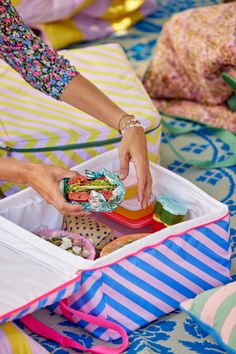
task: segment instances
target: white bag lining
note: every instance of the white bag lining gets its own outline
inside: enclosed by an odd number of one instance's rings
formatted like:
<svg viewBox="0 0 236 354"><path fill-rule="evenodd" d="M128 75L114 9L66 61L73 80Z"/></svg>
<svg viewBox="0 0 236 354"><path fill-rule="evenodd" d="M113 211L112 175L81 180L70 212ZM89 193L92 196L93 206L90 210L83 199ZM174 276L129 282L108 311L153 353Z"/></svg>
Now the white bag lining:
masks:
<svg viewBox="0 0 236 354"><path fill-rule="evenodd" d="M57 288L68 281L69 277L54 271L54 270L39 264L33 259L29 258L22 254L11 249L0 243L1 262L0 273L0 281L1 285L0 292L0 316L1 316L13 310L21 307L36 299L37 297L47 293L53 289ZM74 279L75 275L69 279Z"/></svg>
<svg viewBox="0 0 236 354"><path fill-rule="evenodd" d="M157 232L124 247L106 256L93 261L87 260L67 252L30 233L43 225L53 228L61 229L63 218L57 210L41 198L36 192L29 188L0 201L0 249L5 249L13 263L14 261L12 254L19 254L28 266L28 272L19 264L19 273L14 274L14 267L10 269L5 257L0 257L0 280L2 279L0 291L0 315L9 311L10 307L17 308L23 305L29 299L33 300L76 277L76 271L95 268L113 263L126 256L132 254L145 247L161 242L171 235L181 234L185 231L216 220L225 216L228 211L227 206L217 201L188 181L164 168L150 163L153 180L153 191L155 195L165 194L183 203L188 209L188 220ZM85 169L101 169L105 167L112 170L114 159L117 159L117 150L113 150L83 163L73 169L83 174ZM27 278L32 285L31 289L25 289L27 297L23 291L14 297L14 301L9 303L8 299L12 298L9 294L13 292L19 282L19 274L22 274L22 279ZM41 287L36 285L37 278L42 280L39 274L47 274ZM12 280L10 288L8 280L4 282L4 273ZM129 172L134 173L134 169L131 164Z"/></svg>

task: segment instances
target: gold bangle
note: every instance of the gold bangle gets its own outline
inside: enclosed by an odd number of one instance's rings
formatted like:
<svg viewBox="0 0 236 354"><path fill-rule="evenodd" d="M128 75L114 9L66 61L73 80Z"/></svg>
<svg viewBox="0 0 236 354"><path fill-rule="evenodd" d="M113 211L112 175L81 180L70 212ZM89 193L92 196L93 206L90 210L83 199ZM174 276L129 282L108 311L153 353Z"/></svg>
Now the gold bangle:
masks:
<svg viewBox="0 0 236 354"><path fill-rule="evenodd" d="M135 118L134 115L126 114L124 115L120 118L120 119L118 123L118 131L121 135L121 127L120 129L121 121L126 117L130 117L130 119L134 119Z"/></svg>

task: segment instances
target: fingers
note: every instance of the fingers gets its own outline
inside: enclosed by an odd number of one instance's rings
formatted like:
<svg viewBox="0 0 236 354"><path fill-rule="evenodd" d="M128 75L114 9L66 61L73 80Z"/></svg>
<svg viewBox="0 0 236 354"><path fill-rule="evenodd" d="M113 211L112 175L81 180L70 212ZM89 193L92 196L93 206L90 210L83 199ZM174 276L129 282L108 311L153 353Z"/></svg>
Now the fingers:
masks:
<svg viewBox="0 0 236 354"><path fill-rule="evenodd" d="M135 166L137 179L137 192L138 200L140 201L142 208L146 208L149 204L149 201L151 196L152 188L152 178L150 173L148 156L146 151L144 149L140 151L136 150L132 157Z"/></svg>
<svg viewBox="0 0 236 354"><path fill-rule="evenodd" d="M148 206L152 191L152 178L150 172L148 171L147 177L142 199L141 204L143 208L144 206L144 208Z"/></svg>
<svg viewBox="0 0 236 354"><path fill-rule="evenodd" d="M120 166L120 170L119 175L121 180L125 179L128 176L129 172L129 164L130 158L128 152L125 153L121 151L119 151Z"/></svg>
<svg viewBox="0 0 236 354"><path fill-rule="evenodd" d="M84 210L84 208L80 205L74 205L69 203L65 201L64 201L62 205L60 205L60 210L57 206L59 205L57 204L55 205L58 209L63 215L78 216L82 216L89 215L90 213Z"/></svg>
<svg viewBox="0 0 236 354"><path fill-rule="evenodd" d="M77 176L80 175L78 172L64 169L61 169L59 179L68 178L72 178Z"/></svg>
<svg viewBox="0 0 236 354"><path fill-rule="evenodd" d="M144 193L146 192L147 176L146 177L147 173L145 168L145 164L142 161L138 160L138 162L134 162L136 170L137 182L137 195L138 199L140 202L142 207L144 208L146 207L145 202Z"/></svg>
<svg viewBox="0 0 236 354"><path fill-rule="evenodd" d="M149 204L150 196L151 198L152 184L152 179L148 169L148 171L145 169L140 170L140 167L137 166L136 170L137 176L138 197L139 202L140 201L142 208L146 208Z"/></svg>
<svg viewBox="0 0 236 354"><path fill-rule="evenodd" d="M135 166L137 179L137 187L138 191L137 196L141 204L142 208L148 207L152 188L152 180L149 168L149 164L146 138L142 130L133 128L127 131L121 142L119 149L120 167L120 178L122 179L126 178L129 172L129 161L132 160Z"/></svg>
<svg viewBox="0 0 236 354"><path fill-rule="evenodd" d="M90 213L84 210L83 206L78 204L73 204L66 202L59 188L57 186L52 192L48 198L46 198L48 202L54 206L58 211L64 215L79 216L89 215Z"/></svg>

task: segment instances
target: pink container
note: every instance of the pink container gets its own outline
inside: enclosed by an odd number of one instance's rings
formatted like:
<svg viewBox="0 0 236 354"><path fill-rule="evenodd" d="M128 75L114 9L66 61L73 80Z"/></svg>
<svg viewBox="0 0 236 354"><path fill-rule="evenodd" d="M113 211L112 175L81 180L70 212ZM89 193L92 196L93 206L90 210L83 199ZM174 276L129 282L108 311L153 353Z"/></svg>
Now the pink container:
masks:
<svg viewBox="0 0 236 354"><path fill-rule="evenodd" d="M62 230L56 230L50 229L46 227L42 227L34 232L36 234L42 238L46 239L52 236L60 236L74 239L75 240L80 240L82 244L82 246L86 248L86 249L89 253L88 257L85 258L88 259L93 260L95 257L95 250L91 242L82 236L78 234Z"/></svg>

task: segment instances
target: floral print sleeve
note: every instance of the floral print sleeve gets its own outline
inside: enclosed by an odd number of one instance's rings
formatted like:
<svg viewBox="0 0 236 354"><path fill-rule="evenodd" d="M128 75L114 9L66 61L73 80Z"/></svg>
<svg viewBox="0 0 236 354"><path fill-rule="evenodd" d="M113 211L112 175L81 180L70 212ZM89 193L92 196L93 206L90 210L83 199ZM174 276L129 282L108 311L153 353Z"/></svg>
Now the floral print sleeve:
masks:
<svg viewBox="0 0 236 354"><path fill-rule="evenodd" d="M7 62L11 67L18 71L29 84L35 88L51 96L56 99L58 99L66 86L74 76L78 74L74 66L71 65L69 61L52 49L33 33L33 31L27 26L26 26L9 0L0 0L0 58Z"/></svg>

